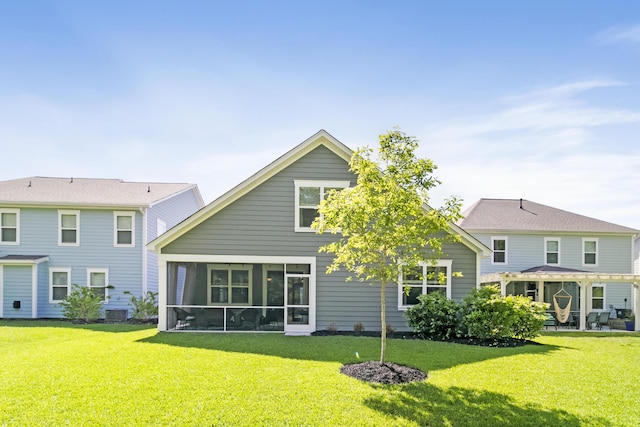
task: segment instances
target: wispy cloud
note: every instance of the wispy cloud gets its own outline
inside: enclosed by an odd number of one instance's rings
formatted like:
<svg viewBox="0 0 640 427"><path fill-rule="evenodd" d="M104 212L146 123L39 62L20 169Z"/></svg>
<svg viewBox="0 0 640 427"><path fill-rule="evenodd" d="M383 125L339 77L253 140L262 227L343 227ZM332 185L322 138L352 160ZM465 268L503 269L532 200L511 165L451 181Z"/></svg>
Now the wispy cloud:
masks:
<svg viewBox="0 0 640 427"><path fill-rule="evenodd" d="M595 38L596 42L601 45L623 43L640 43L640 25L625 27L614 26L604 30L597 34Z"/></svg>

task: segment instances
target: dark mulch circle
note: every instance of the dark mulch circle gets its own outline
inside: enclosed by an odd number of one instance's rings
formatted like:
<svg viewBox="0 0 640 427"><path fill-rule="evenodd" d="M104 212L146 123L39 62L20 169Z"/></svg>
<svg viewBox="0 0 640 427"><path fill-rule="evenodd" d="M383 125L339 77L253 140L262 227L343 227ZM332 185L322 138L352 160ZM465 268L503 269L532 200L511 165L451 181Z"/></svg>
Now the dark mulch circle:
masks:
<svg viewBox="0 0 640 427"><path fill-rule="evenodd" d="M423 381L427 378L427 374L421 370L398 364L387 362L383 363L375 361L368 361L366 362L343 365L340 370L344 374L349 376L366 382L370 382L386 384L400 384Z"/></svg>

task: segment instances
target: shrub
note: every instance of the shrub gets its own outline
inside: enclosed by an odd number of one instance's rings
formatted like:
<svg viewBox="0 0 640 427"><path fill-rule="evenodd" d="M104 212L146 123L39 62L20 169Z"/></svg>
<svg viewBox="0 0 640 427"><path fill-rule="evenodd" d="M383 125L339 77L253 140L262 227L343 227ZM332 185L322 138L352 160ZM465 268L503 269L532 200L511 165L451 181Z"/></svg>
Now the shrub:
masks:
<svg viewBox="0 0 640 427"><path fill-rule="evenodd" d="M357 322L359 323L354 324L353 329L356 334L359 334L365 331L365 327L363 323L361 322Z"/></svg>
<svg viewBox="0 0 640 427"><path fill-rule="evenodd" d="M446 340L456 336L458 311L459 307L455 301L449 300L441 291L419 296L418 299L419 303L409 308L405 313L409 324L414 330L417 336L424 339Z"/></svg>
<svg viewBox="0 0 640 427"><path fill-rule="evenodd" d="M147 321L158 315L157 297L157 293L149 291L144 295L139 298L129 292L128 290L123 293L131 295L130 300L130 304L132 307L132 319Z"/></svg>
<svg viewBox="0 0 640 427"><path fill-rule="evenodd" d="M102 297L98 295L90 288L73 284L71 292L59 303L62 307L62 313L65 318L76 321L82 321L86 322L101 318L102 304Z"/></svg>
<svg viewBox="0 0 640 427"><path fill-rule="evenodd" d="M546 316L545 311L548 304L533 302L527 297L521 296L501 296L499 288L495 286L486 286L473 292L464 299L461 308L462 329L468 336L483 339L503 339L514 338L529 339L539 335L539 331L542 329Z"/></svg>
<svg viewBox="0 0 640 427"><path fill-rule="evenodd" d="M326 332L330 334L335 334L338 332L338 328L335 323L334 324L333 322L329 324L326 329Z"/></svg>

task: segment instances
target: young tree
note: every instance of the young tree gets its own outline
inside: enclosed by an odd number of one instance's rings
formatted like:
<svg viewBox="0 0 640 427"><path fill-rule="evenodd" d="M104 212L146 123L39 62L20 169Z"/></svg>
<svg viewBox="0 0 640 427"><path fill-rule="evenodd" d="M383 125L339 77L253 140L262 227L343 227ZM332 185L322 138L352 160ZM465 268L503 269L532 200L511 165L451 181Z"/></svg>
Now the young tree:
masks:
<svg viewBox="0 0 640 427"><path fill-rule="evenodd" d="M361 282L380 282L381 322L381 349L380 362L384 362L386 355L386 315L385 292L387 284L397 282L401 269L415 267L421 262L435 262L443 253L443 242L460 239L449 232L449 222L460 218L460 201L454 197L448 198L440 209L433 209L428 206L429 190L441 183L432 175L437 166L430 160L416 157L415 152L418 146L418 141L397 129L379 137L378 159L374 159L374 150L368 147L361 148L354 153L350 161L350 170L357 175L357 185L340 191L333 190L319 206L319 216L312 225L319 233L328 232L342 235L338 240L321 247L319 251L336 254L327 269L328 274L344 267L350 274L347 280L356 279Z"/></svg>

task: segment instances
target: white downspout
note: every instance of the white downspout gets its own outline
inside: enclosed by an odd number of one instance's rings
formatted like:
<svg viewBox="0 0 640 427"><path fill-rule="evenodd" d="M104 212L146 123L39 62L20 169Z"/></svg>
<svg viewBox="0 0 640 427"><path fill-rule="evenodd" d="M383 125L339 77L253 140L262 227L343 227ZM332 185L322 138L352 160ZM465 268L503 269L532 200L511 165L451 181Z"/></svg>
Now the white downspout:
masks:
<svg viewBox="0 0 640 427"><path fill-rule="evenodd" d="M146 208L140 208L142 227L142 240L141 244L142 250L142 285L141 290L142 292L141 297L144 297L146 295L148 287L147 281L148 257L147 253L148 251L146 245L148 241L147 236L148 231L147 222L147 217L148 217Z"/></svg>

